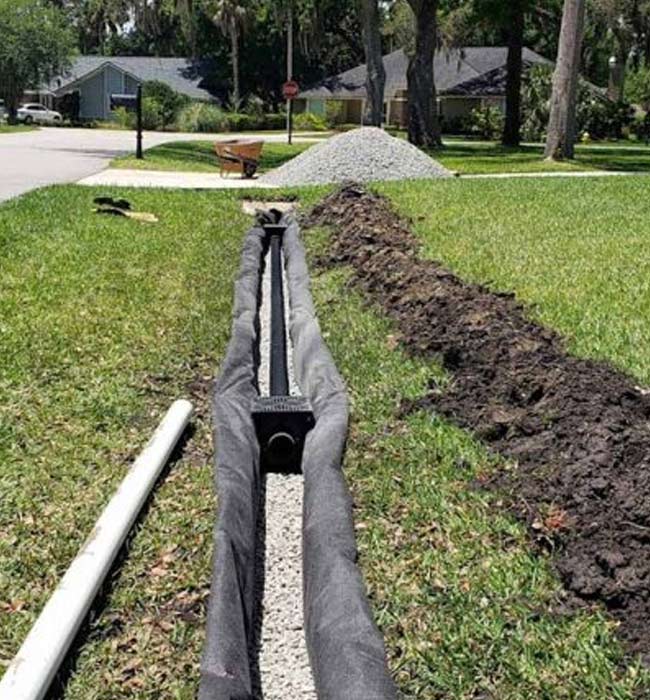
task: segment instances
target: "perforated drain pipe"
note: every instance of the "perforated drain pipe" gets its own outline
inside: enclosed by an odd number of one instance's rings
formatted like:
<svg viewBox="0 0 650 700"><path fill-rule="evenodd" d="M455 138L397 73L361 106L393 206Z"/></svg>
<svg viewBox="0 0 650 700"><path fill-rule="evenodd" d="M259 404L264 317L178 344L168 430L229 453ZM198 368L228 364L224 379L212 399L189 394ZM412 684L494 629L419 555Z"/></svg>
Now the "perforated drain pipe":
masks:
<svg viewBox="0 0 650 700"><path fill-rule="evenodd" d="M252 411L260 444L263 470L291 473L299 473L305 437L314 424L314 417L308 400L300 396L290 396L289 383L282 255L283 237L286 230L286 224L265 224L264 229L268 244L271 270L271 337L269 362L270 366L270 396L262 396L254 403Z"/></svg>
<svg viewBox="0 0 650 700"><path fill-rule="evenodd" d="M149 442L135 462L99 518L90 536L77 555L33 626L28 636L0 682L0 700L41 700L46 694L116 556L119 551L162 470L188 423L193 410L192 404L180 399L172 405Z"/></svg>

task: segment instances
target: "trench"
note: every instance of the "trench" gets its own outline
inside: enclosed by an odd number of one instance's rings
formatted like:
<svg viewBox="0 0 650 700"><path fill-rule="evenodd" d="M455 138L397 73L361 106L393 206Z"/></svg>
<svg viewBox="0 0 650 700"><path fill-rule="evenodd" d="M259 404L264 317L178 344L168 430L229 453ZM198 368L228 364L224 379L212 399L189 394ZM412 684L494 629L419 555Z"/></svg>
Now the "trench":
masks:
<svg viewBox="0 0 650 700"><path fill-rule="evenodd" d="M309 287L309 273L297 223L293 217L273 210L261 214L244 240L240 270L236 284L231 338L214 391L215 475L219 506L214 538L215 543L205 645L201 669L200 700L262 700L316 698L345 698L349 700L396 700L396 689L387 667L383 638L375 623L357 561L351 497L342 469L348 428L349 406L346 388L321 335Z"/></svg>
<svg viewBox="0 0 650 700"><path fill-rule="evenodd" d="M265 700L306 699L316 697L305 637L302 598L302 541L304 478L302 474L265 473L262 477L261 505L257 533L257 574L255 595L257 639L254 664L257 668L257 694ZM271 390L271 277L270 250L265 256L261 285L261 297L258 315L260 360L257 375L260 396L269 397ZM287 370L290 396L300 396L300 390L295 380L293 365L293 351L288 324L285 324ZM282 276L285 320L290 318L290 302L283 259L282 264Z"/></svg>

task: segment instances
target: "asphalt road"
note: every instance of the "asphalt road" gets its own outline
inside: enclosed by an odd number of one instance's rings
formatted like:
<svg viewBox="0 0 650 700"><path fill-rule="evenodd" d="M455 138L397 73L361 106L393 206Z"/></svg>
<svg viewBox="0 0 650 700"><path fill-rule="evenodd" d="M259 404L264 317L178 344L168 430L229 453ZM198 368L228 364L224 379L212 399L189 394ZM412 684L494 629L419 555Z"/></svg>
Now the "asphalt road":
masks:
<svg viewBox="0 0 650 700"><path fill-rule="evenodd" d="M52 184L74 182L103 170L114 157L135 152L135 132L91 129L54 128L50 127L30 132L0 134L0 201L7 200L36 188ZM144 147L148 148L166 142L180 140L207 140L221 138L235 138L236 134L213 136L206 134L190 134L147 132L144 136ZM282 134L268 134L262 137L266 140L279 141L285 138Z"/></svg>

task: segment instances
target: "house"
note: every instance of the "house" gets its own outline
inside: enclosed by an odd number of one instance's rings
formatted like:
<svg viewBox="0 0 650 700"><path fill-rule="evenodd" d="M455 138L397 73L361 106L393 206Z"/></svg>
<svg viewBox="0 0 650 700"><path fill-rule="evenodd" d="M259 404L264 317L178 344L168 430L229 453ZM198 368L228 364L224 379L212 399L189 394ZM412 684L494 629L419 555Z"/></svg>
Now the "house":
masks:
<svg viewBox="0 0 650 700"><path fill-rule="evenodd" d="M207 88L206 83L208 72L207 66L203 63L181 58L174 58L107 56L79 56L65 74L56 77L38 90L28 93L30 101L39 101L52 109L64 95L75 92L79 94L80 118L105 120L111 117L110 101L112 94L135 94L139 83L155 80L164 82L177 92L197 100L212 101L216 98Z"/></svg>
<svg viewBox="0 0 650 700"><path fill-rule="evenodd" d="M461 49L436 51L434 62L434 73L439 103L439 114L448 125L467 117L473 109L490 105L505 111L505 93L507 69L507 47L466 47ZM303 111L324 115L327 103L338 102L341 112L339 119L346 123L360 123L365 109L367 71L365 64L326 79L311 88L300 93L295 105L297 113ZM407 71L409 59L404 50L400 49L385 56L383 60L386 73L385 98L385 122L390 125L405 126L407 121ZM553 66L552 62L526 47L523 52L524 68L536 65Z"/></svg>

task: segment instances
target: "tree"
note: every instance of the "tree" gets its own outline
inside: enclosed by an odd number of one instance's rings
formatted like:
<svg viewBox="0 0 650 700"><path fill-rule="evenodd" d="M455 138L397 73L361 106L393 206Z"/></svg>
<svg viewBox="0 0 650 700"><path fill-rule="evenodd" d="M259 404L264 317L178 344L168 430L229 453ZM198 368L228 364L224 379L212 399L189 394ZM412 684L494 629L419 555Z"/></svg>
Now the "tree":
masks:
<svg viewBox="0 0 650 700"><path fill-rule="evenodd" d="M470 2L454 3L444 18L444 42L454 46L474 43L491 45L506 42L508 48L506 78L506 113L502 138L503 145L518 146L520 142L521 120L521 94L524 65L523 60L523 51L527 18L532 8L532 0L470 0Z"/></svg>
<svg viewBox="0 0 650 700"><path fill-rule="evenodd" d="M502 141L505 146L519 146L521 139L521 97L523 66L523 48L527 0L509 0L508 5L508 44L506 90L506 114Z"/></svg>
<svg viewBox="0 0 650 700"><path fill-rule="evenodd" d="M420 146L433 147L442 145L433 67L437 38L437 18L438 0L408 0L415 18L415 49L409 61L407 73L408 121L408 137L410 142Z"/></svg>
<svg viewBox="0 0 650 700"><path fill-rule="evenodd" d="M231 100L234 111L238 110L241 104L240 57L239 58L241 36L250 19L250 9L245 0L217 0L217 4L215 16L215 21L225 36L230 40L233 86Z"/></svg>
<svg viewBox="0 0 650 700"><path fill-rule="evenodd" d="M68 65L74 49L74 37L66 22L64 14L55 7L47 6L38 0L0 0L0 84L0 96L4 99L10 121L15 121L16 113L25 90L37 87L65 69Z"/></svg>
<svg viewBox="0 0 650 700"><path fill-rule="evenodd" d="M381 127L383 119L384 94L386 75L383 60L381 37L381 21L378 0L360 0L360 10L367 69L366 92L367 90L366 112L364 116L364 123L375 126Z"/></svg>
<svg viewBox="0 0 650 700"><path fill-rule="evenodd" d="M546 158L555 160L572 159L574 155L577 93L579 74L581 49L584 31L585 15L585 0L565 0L560 35L558 54L553 80L549 122L545 153Z"/></svg>

